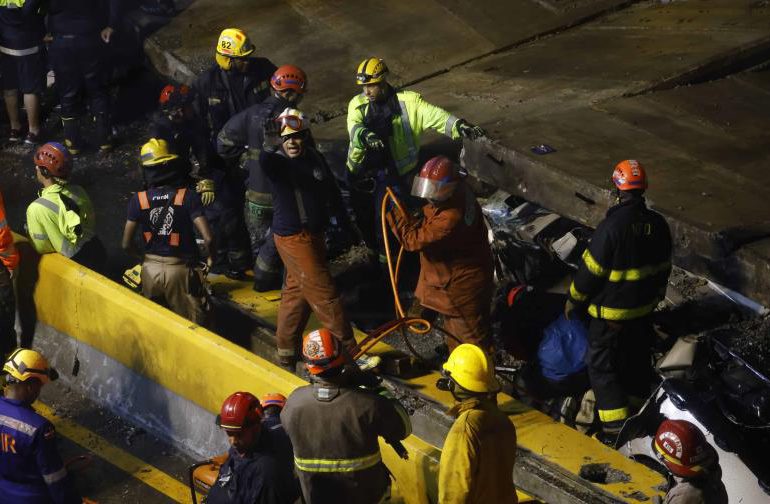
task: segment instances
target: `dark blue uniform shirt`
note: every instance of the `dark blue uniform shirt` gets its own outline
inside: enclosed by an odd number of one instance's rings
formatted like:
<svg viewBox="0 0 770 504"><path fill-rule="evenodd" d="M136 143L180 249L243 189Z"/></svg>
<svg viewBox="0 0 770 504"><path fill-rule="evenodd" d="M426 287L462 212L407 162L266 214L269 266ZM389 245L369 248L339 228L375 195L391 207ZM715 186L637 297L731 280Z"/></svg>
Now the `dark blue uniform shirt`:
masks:
<svg viewBox="0 0 770 504"><path fill-rule="evenodd" d="M81 504L81 499L77 495L64 466L55 444L55 430L50 422L35 412L32 408L14 400L0 397L0 503L46 504Z"/></svg>

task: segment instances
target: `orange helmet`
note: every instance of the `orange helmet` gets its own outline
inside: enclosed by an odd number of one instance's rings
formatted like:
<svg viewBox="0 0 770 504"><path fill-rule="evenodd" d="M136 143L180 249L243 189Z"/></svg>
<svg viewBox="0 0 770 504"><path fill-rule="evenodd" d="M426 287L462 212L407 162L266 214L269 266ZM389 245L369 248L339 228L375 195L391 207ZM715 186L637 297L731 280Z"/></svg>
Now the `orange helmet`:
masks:
<svg viewBox="0 0 770 504"><path fill-rule="evenodd" d="M439 201L445 201L453 194L460 179L459 171L455 164L450 159L445 156L436 156L427 161L413 181L411 195L416 197Z"/></svg>
<svg viewBox="0 0 770 504"><path fill-rule="evenodd" d="M226 399L222 405L220 413L216 419L217 426L228 431L239 431L259 424L263 416L263 411L259 401L252 393L238 391L232 394Z"/></svg>
<svg viewBox="0 0 770 504"><path fill-rule="evenodd" d="M62 144L55 142L49 142L39 147L34 156L34 164L39 167L45 170L52 176L62 178L67 178L71 172L72 166L72 158L67 148Z"/></svg>
<svg viewBox="0 0 770 504"><path fill-rule="evenodd" d="M672 420L666 419L660 425L656 433L653 444L659 458L673 474L682 477L695 477L715 462L717 454L706 440L702 432L693 423L683 420Z"/></svg>
<svg viewBox="0 0 770 504"><path fill-rule="evenodd" d="M271 78L271 86L277 91L293 90L300 94L304 94L307 82L307 78L305 72L299 67L292 65L283 65L275 71Z"/></svg>
<svg viewBox="0 0 770 504"><path fill-rule="evenodd" d="M285 405L286 401L286 397L279 393L269 393L264 395L260 398L260 402L263 408L266 408L272 406L276 406L282 410Z"/></svg>
<svg viewBox="0 0 770 504"><path fill-rule="evenodd" d="M635 160L624 160L617 164L612 175L612 181L619 190L623 191L640 190L644 191L647 187L647 181L645 171L641 164Z"/></svg>
<svg viewBox="0 0 770 504"><path fill-rule="evenodd" d="M179 108L191 102L192 96L190 88L184 84L182 85L176 86L169 84L164 87L161 92L159 98L159 104L163 110Z"/></svg>
<svg viewBox="0 0 770 504"><path fill-rule="evenodd" d="M310 332L304 336L302 344L302 351L303 359L309 372L314 375L319 375L327 371L338 368L344 364L345 360L342 346L340 342L328 329L323 328Z"/></svg>

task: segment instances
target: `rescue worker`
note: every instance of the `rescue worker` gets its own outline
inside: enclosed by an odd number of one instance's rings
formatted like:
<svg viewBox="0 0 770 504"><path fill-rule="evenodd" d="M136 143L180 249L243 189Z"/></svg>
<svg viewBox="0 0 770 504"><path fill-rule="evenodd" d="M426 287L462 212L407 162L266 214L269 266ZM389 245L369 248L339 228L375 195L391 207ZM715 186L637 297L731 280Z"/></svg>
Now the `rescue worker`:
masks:
<svg viewBox="0 0 770 504"><path fill-rule="evenodd" d="M444 443L439 466L439 501L443 504L502 503L516 504L517 498L513 477L513 471L516 455L516 431L508 416L497 408L496 394L501 389L494 375L494 368L488 356L477 346L463 343L454 349L444 364L442 373L445 377L436 384L442 390L449 390L457 403L449 410L449 414L456 417Z"/></svg>
<svg viewBox="0 0 770 504"><path fill-rule="evenodd" d="M320 504L339 502L363 504L383 502L390 494L389 474L381 459L378 437L382 437L391 444L398 444L411 433L411 423L405 408L397 401L387 396L385 392L359 386L354 378L355 374L343 371L348 358L339 340L327 329L318 329L307 334L303 339L302 352L312 383L294 390L287 400L281 415L282 423L290 437L294 450L294 462L298 473L304 499L307 504Z"/></svg>
<svg viewBox="0 0 770 504"><path fill-rule="evenodd" d="M418 219L407 213L402 213L395 207L386 214L391 229L406 250L420 252L420 272L415 295L422 306L442 314L444 319L444 328L452 337L445 338L451 352L459 343L472 343L489 350L490 345L490 307L494 289L493 278L493 260L487 237L488 232L481 210L470 188L463 180L456 164L444 156L438 156L429 160L414 179L411 195L430 201L422 210L422 218Z"/></svg>
<svg viewBox="0 0 770 504"><path fill-rule="evenodd" d="M210 144L215 150L217 134L231 117L252 105L263 101L269 94L271 78L277 67L266 58L252 57L255 47L243 31L236 28L227 28L221 32L216 47L215 64L199 76L194 83L196 112L205 125ZM232 278L242 279L251 262L248 234L243 216L245 185L243 171L232 163L224 164L220 157L221 169L212 171L217 192L217 200L205 210L207 217L216 231L217 250L220 255L216 257L213 271L226 274Z"/></svg>
<svg viewBox="0 0 770 504"><path fill-rule="evenodd" d="M338 187L322 155L308 145L310 136L309 121L301 111L287 108L277 118L277 125L267 132L264 149L260 157L260 164L271 185L274 213L272 221L275 244L286 270L278 312L276 333L278 358L282 366L293 370L296 364L299 339L306 325L312 309L321 324L329 329L348 351L356 345L352 328L327 264L323 231L330 220L330 213L343 218L345 213ZM276 143L280 143L280 150L276 151Z"/></svg>
<svg viewBox="0 0 770 504"><path fill-rule="evenodd" d="M728 504L727 490L721 480L721 472L716 451L706 440L702 432L693 424L685 420L672 420L666 419L660 424L653 441L653 448L657 457L669 470L675 483L669 490L663 500L663 504Z"/></svg>
<svg viewBox="0 0 770 504"><path fill-rule="evenodd" d="M46 65L45 50L43 39L45 35L44 16L40 11L41 0L19 0L0 3L0 73L2 77L4 100L10 123L9 141L18 142L22 140L21 123L19 109L19 93L23 94L23 101L29 127L24 143L37 145L40 134L40 97L45 90Z"/></svg>
<svg viewBox="0 0 770 504"><path fill-rule="evenodd" d="M226 432L230 446L227 460L222 464L216 481L209 491L205 504L289 504L294 502L300 494L299 487L293 475L290 445L282 443L270 430L262 428L263 411L259 401L255 396L247 392L235 392L226 399L216 420L218 426Z"/></svg>
<svg viewBox="0 0 770 504"><path fill-rule="evenodd" d="M5 381L4 393L0 400L0 501L11 503L40 504L81 504L81 499L77 494L56 447L56 435L54 427L49 421L34 411L32 405L38 397L43 386L58 377L58 373L50 367L44 356L33 350L19 348L12 353L3 366Z"/></svg>
<svg viewBox="0 0 770 504"><path fill-rule="evenodd" d="M276 70L271 79L272 94L262 102L254 105L235 115L224 126L217 137L217 150L219 155L226 159L238 159L245 155L245 165L248 175L245 197L244 216L250 239L252 254L254 258L254 291L279 290L282 280L282 264L274 243L271 228L273 211L270 184L261 167L259 159L265 137L264 130L266 123L273 120L286 108L295 107L301 100L306 90L307 80L304 71L294 65L283 65Z"/></svg>
<svg viewBox="0 0 770 504"><path fill-rule="evenodd" d="M15 272L19 264L20 256L14 244L14 239L10 227L8 226L2 192L0 192L0 359L4 359L10 352L16 348L15 318L16 310L16 305L13 280Z"/></svg>
<svg viewBox="0 0 770 504"><path fill-rule="evenodd" d="M148 189L135 194L129 199L127 217L122 240L122 248L128 252L133 252L133 237L140 226L144 243L144 255L141 274L141 287L144 296L168 307L176 313L200 325L206 325L208 312L208 297L204 287L203 273L199 264L199 256L194 229L199 232L207 249L211 251L213 239L198 193L187 189L188 178L175 162L177 155L168 151L168 144L163 140L151 139L141 147L141 160L142 170Z"/></svg>
<svg viewBox="0 0 770 504"><path fill-rule="evenodd" d="M99 238L95 234L95 214L91 200L82 187L68 182L72 167L72 157L66 147L56 142L49 142L38 148L34 156L34 160L37 180L43 187L39 197L28 206L26 213L28 232L34 247L39 254L57 252L93 270L100 271L103 267L106 260L106 252Z"/></svg>
<svg viewBox="0 0 770 504"><path fill-rule="evenodd" d="M348 170L355 176L374 176L375 227L379 242L382 240L380 222L380 203L386 186L391 186L398 193L406 193L411 184L412 173L417 165L421 137L426 130L432 129L453 139L466 138L475 139L486 135L483 129L455 116L444 110L423 100L421 94L411 91L394 89L387 81L388 68L382 59L368 57L359 64L356 74L356 81L363 91L351 99L348 106L347 125L350 140L347 161Z"/></svg>
<svg viewBox="0 0 770 504"><path fill-rule="evenodd" d="M589 347L586 357L590 382L596 398L602 430L596 437L612 446L629 414L628 394L647 398L650 385L655 378L652 367L651 350L653 334L651 314L664 297L671 268L672 238L666 220L659 214L647 208L643 194L647 187L646 173L637 160L624 160L615 167L612 178L615 188L617 204L609 209L605 218L597 227L571 284L565 310L567 318L586 309L591 318L589 326Z"/></svg>
<svg viewBox="0 0 770 504"><path fill-rule="evenodd" d="M62 121L64 132L64 142L71 154L77 155L82 148L81 121L84 112L83 95L88 96L89 114L94 120L94 140L101 152L112 149L108 86L109 78L109 62L108 47L120 23L122 2L118 0L51 0L48 6L48 28L53 37L49 47L50 61L55 74L57 91L60 99Z"/></svg>
<svg viewBox="0 0 770 504"><path fill-rule="evenodd" d="M208 140L205 130L195 117L192 105L193 99L192 89L185 85L166 85L161 91L159 98L159 112L153 116L149 132L149 137L164 140L168 143L170 150L179 156L178 162L185 164L181 169L197 181L195 188L201 198L202 204L206 207L212 204L215 200L215 187L211 170L219 165L212 147Z"/></svg>
<svg viewBox="0 0 770 504"><path fill-rule="evenodd" d="M262 422L265 427L271 430L279 430L283 431L280 421L280 413L285 405L286 397L278 393L267 393L259 399L263 407L264 415Z"/></svg>

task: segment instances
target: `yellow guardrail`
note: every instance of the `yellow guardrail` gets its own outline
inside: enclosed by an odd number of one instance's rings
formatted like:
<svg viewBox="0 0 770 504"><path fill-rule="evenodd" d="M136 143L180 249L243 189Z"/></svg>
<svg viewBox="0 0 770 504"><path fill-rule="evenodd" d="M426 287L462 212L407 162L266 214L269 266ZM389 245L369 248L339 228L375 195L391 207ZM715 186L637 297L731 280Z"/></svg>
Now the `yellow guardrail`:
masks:
<svg viewBox="0 0 770 504"><path fill-rule="evenodd" d="M213 413L217 412L224 398L235 390L248 390L258 395L273 391L287 395L304 381L262 358L165 309L122 286L57 254L49 254L40 259L34 297L38 319L56 330L92 347L165 388ZM602 489L621 500L639 490L649 497L662 494L656 488L665 482L661 476L542 414L521 404L508 396L501 394L499 400L502 409L508 412L517 429L519 445L575 476L583 464L605 462L631 476L631 482L601 485ZM383 458L396 478L400 492L408 503L422 504L436 501L438 449L413 435L404 442L411 455L408 462L398 458L389 446L383 445ZM231 298L266 320L274 320L278 302L276 294L258 295L245 284L223 284L217 288L228 292ZM436 402L449 406L453 402L450 395L435 388L436 375L425 375L409 381L408 385ZM371 353L392 351L387 345L379 344Z"/></svg>

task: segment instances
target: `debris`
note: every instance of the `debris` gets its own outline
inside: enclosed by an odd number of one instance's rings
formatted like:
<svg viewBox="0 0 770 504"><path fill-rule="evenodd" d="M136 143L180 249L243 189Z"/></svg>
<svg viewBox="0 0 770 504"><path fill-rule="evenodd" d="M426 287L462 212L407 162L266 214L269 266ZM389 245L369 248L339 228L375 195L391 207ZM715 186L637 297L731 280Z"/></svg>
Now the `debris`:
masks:
<svg viewBox="0 0 770 504"><path fill-rule="evenodd" d="M630 475L624 472L610 467L609 463L594 463L581 466L579 474L580 477L594 483L602 484L619 483L627 483L631 481Z"/></svg>

